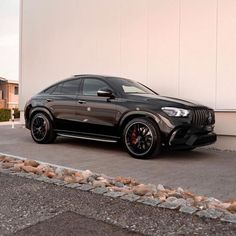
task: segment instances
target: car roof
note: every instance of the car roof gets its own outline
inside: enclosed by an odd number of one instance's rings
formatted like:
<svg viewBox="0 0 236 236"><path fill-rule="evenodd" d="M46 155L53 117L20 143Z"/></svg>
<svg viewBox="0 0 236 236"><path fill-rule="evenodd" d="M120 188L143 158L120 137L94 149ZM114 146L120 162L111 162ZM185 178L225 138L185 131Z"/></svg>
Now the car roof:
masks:
<svg viewBox="0 0 236 236"><path fill-rule="evenodd" d="M125 79L129 80L126 78L124 78L115 76L105 75L91 74L77 74L79 75L75 75L71 78L76 78L91 77L101 78L110 79Z"/></svg>

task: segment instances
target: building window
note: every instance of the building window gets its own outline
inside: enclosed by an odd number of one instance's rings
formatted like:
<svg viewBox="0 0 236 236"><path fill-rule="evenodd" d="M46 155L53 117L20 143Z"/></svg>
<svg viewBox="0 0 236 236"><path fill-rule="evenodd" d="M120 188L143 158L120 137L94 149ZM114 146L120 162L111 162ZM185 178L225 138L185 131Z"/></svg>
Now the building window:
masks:
<svg viewBox="0 0 236 236"><path fill-rule="evenodd" d="M15 86L14 89L14 95L18 95L19 91L19 90L18 86Z"/></svg>

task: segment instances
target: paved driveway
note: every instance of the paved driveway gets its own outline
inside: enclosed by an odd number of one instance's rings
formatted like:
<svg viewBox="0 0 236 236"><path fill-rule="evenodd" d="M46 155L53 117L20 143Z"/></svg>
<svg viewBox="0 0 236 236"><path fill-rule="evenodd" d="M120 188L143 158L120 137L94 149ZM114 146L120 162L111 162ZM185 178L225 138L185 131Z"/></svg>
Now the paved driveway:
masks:
<svg viewBox="0 0 236 236"><path fill-rule="evenodd" d="M196 193L215 197L224 200L231 198L236 198L236 152L224 152L204 149L200 149L190 152L167 152L156 158L151 160L138 160L131 157L116 144L112 144L71 139L64 138L60 138L53 144L41 145L34 143L28 130L17 125L14 130L8 125L0 126L0 152L43 161L60 165L81 169L89 169L94 172L101 173L111 176L132 176L143 182L156 184L161 183L168 186L175 187L180 186Z"/></svg>

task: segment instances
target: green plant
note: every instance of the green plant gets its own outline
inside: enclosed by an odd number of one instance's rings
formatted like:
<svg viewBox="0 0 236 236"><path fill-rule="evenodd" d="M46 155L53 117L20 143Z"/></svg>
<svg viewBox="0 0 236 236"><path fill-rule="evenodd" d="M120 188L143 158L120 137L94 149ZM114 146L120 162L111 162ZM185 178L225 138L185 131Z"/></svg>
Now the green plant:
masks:
<svg viewBox="0 0 236 236"><path fill-rule="evenodd" d="M3 121L9 121L11 118L11 110L9 109L0 109L0 122Z"/></svg>

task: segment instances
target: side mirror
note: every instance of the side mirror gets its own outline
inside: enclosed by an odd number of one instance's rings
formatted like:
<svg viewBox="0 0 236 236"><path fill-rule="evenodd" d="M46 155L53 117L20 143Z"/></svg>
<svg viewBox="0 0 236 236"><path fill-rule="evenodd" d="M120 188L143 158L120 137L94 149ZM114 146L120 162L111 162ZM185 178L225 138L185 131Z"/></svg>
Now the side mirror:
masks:
<svg viewBox="0 0 236 236"><path fill-rule="evenodd" d="M107 88L103 89L99 89L97 93L97 94L99 97L103 97L114 98L113 92L109 89L105 89Z"/></svg>

